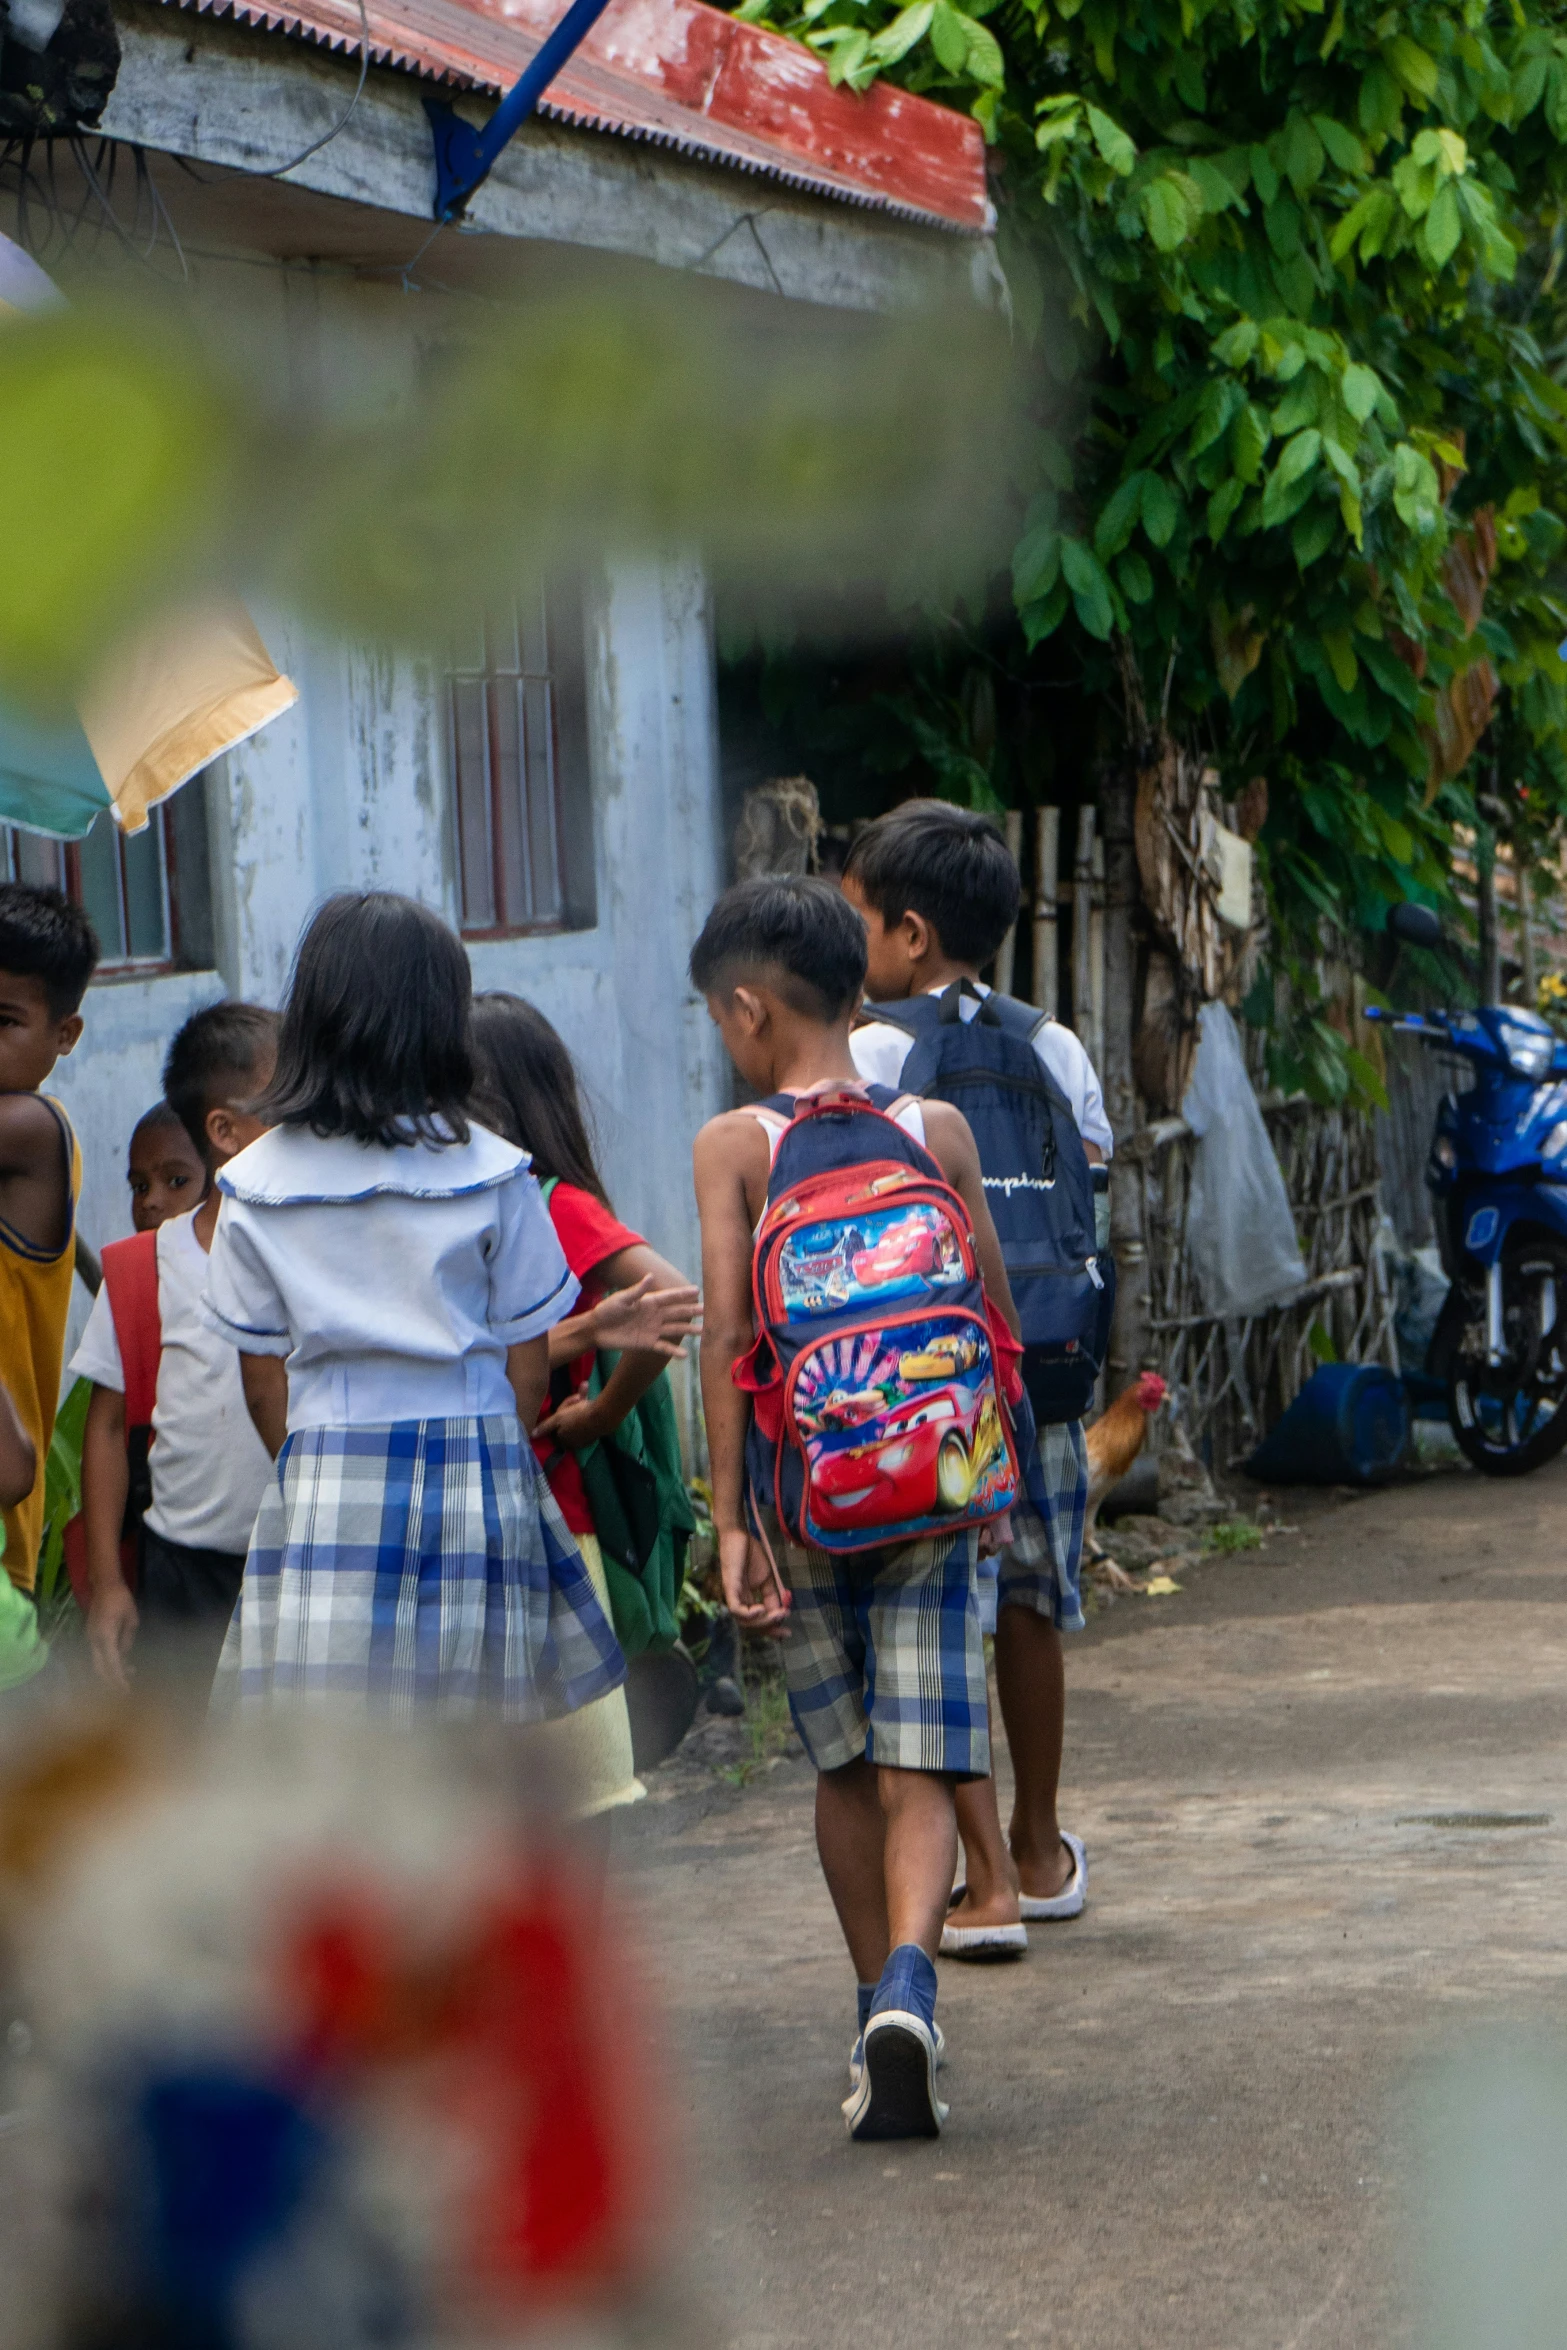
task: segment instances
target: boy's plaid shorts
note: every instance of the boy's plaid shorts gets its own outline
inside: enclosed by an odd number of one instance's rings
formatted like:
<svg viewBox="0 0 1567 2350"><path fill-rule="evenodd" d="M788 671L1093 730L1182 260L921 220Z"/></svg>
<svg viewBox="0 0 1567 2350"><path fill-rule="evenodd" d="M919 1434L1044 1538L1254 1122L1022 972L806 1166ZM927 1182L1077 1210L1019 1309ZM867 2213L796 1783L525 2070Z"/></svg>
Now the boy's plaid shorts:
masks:
<svg viewBox="0 0 1567 2350"><path fill-rule="evenodd" d="M791 1713L807 1753L819 1771L839 1769L863 1755L875 1765L980 1778L990 1770L986 1673L974 1568L975 1537L968 1533L839 1557L776 1540L776 1520L767 1527L794 1598L783 1651Z"/></svg>
<svg viewBox="0 0 1567 2350"><path fill-rule="evenodd" d="M1049 1618L1061 1632L1084 1629L1079 1580L1088 1487L1086 1448L1082 1421L1046 1425L1038 1431L1038 1476L1029 1476L1030 1498L1021 1500L1013 1512L1014 1541L999 1559L997 1610L1019 1604ZM1045 1502L1044 1510L1031 1505L1036 1498Z"/></svg>

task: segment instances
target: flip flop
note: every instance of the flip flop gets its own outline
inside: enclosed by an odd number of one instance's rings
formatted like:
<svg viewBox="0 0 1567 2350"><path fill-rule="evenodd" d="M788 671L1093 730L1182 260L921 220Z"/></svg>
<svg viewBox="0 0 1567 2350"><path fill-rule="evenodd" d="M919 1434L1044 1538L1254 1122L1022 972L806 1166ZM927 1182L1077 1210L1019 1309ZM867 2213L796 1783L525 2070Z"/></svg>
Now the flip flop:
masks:
<svg viewBox="0 0 1567 2350"><path fill-rule="evenodd" d="M1027 1927L1021 1923L966 1927L950 1924L944 1925L940 1945L940 1955L975 1961L1015 1959L1026 1954L1029 1946Z"/></svg>
<svg viewBox="0 0 1567 2350"><path fill-rule="evenodd" d="M1027 1922L1057 1922L1077 1918L1085 1909L1088 1872L1085 1844L1081 1839L1063 1830L1061 1840L1073 1857L1074 1866L1073 1875L1060 1893L1047 1899L1020 1895L1020 1915Z"/></svg>

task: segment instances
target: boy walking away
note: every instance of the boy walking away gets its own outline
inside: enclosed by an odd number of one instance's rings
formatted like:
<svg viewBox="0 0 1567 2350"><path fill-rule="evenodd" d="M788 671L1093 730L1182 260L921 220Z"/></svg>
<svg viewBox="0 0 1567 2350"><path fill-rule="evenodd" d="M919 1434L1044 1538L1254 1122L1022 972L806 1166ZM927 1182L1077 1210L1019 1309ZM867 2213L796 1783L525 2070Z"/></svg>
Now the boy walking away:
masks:
<svg viewBox="0 0 1567 2350"><path fill-rule="evenodd" d="M84 1027L79 1008L100 951L88 917L56 890L13 882L0 885L0 1360L22 1434L33 1451L35 1471L26 1493L4 1509L4 1566L14 1586L32 1592L44 1510L44 1468L54 1427L75 1258L75 1207L81 1180L80 1153L64 1110L39 1092L60 1057L73 1049Z"/></svg>
<svg viewBox="0 0 1567 2350"><path fill-rule="evenodd" d="M1078 1584L1088 1475L1082 1425L1108 1333L1114 1274L1098 1238L1089 1164L1102 1167L1113 1146L1099 1085L1087 1053L1072 1032L1028 1006L997 997L978 978L1016 921L1021 884L1000 831L988 818L939 801L911 801L868 826L853 842L843 876L844 894L865 921L868 947L867 1006L850 1046L862 1077L961 1102L973 1121L1025 1338L1024 1374L1038 1430L1038 1455L998 1573L996 1677L1017 1787L1008 1841L1003 1841L993 1778L960 1789L957 1812L965 1849L966 1887L942 1935L944 1953L986 1959L1027 1949L1027 1923L1073 1918L1084 1909L1088 1865L1082 1840L1060 1830L1056 1812L1066 1706L1061 1631L1083 1628Z"/></svg>
<svg viewBox="0 0 1567 2350"><path fill-rule="evenodd" d="M133 1643L145 1664L187 1674L189 1691L204 1702L239 1591L252 1527L273 1467L246 1408L237 1352L216 1335L200 1308L221 1196L209 1176L265 1130L250 1106L271 1080L276 1058L277 1016L257 1005L224 1001L195 1014L175 1036L166 1059L163 1082L179 1142L151 1112L140 1122L130 1155L136 1236L103 1249L104 1281L71 1368L94 1383L83 1444L83 1506L88 1574L87 1635L96 1670L110 1684L124 1687ZM140 1483L142 1522L133 1592L124 1570L123 1541ZM144 1197L135 1196L138 1170L154 1179Z"/></svg>
<svg viewBox="0 0 1567 2350"><path fill-rule="evenodd" d="M782 1634L792 1717L817 1770L818 1853L858 1977L860 2016L844 2118L857 2139L936 2135L947 2111L936 2095L935 1955L956 1863L955 1787L989 1772L986 1689L975 1577L975 1535L1007 1510L1018 1483L1007 1393L1018 1397L1013 1308L972 1136L961 1113L858 1080L848 1038L866 967L865 928L835 889L808 879L741 883L717 903L691 953L691 972L740 1075L762 1100L711 1120L696 1139L695 1170L703 1243L702 1381L725 1600L741 1625Z"/></svg>

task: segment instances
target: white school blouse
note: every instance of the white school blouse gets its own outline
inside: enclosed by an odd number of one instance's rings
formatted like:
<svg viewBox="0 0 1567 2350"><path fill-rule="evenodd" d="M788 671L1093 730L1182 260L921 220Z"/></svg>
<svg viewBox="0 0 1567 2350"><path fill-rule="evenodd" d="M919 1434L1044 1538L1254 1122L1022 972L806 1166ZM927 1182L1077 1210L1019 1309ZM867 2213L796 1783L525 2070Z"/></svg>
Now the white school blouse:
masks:
<svg viewBox="0 0 1567 2350"><path fill-rule="evenodd" d="M151 1492L145 1523L169 1543L239 1554L246 1552L261 1499L273 1475L273 1464L249 1417L236 1352L209 1324L201 1309L208 1259L195 1234L193 1211L163 1222L155 1236L161 1341L152 1424L156 1436L148 1457ZM70 1372L123 1395L125 1378L107 1285L97 1293Z"/></svg>
<svg viewBox="0 0 1567 2350"><path fill-rule="evenodd" d="M475 1124L465 1144L381 1146L275 1128L227 1163L216 1178L223 1196L208 1267L203 1310L212 1326L241 1352L287 1357L290 1429L516 1413L505 1367L508 1346L541 1334L570 1311L578 1293L525 1153Z"/></svg>

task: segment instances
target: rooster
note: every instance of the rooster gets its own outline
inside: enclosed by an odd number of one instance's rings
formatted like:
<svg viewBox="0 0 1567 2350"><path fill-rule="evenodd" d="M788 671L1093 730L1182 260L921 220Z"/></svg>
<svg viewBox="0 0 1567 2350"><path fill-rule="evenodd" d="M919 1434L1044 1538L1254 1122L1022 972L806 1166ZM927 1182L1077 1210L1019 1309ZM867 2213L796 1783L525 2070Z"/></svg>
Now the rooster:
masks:
<svg viewBox="0 0 1567 2350"><path fill-rule="evenodd" d="M1145 1444L1148 1416L1161 1408L1169 1392L1165 1381L1156 1373L1146 1371L1114 1400L1086 1432L1088 1494L1083 1543L1090 1556L1100 1556L1095 1524L1100 1505L1113 1486L1125 1475ZM1113 1560L1102 1561L1106 1579L1117 1589L1133 1590L1132 1581Z"/></svg>

